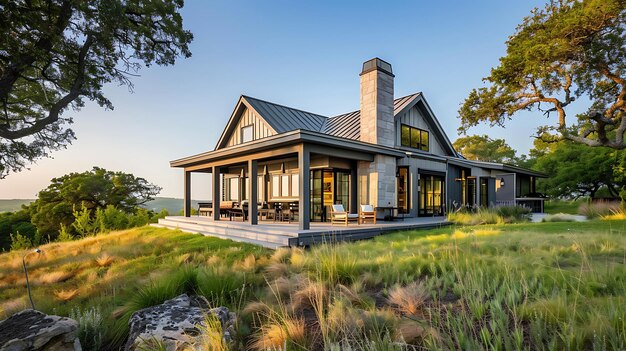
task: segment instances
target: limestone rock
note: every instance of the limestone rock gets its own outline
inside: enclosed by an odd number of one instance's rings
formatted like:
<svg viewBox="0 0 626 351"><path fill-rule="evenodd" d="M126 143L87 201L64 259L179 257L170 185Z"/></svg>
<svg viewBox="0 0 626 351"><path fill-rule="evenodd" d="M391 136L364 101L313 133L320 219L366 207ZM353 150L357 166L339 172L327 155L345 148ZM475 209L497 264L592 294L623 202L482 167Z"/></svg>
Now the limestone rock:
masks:
<svg viewBox="0 0 626 351"><path fill-rule="evenodd" d="M17 313L6 319L0 322L0 351L42 350L49 351L81 351L80 343L77 337L78 324L74 319L51 315L47 315L41 312L31 309L27 309Z"/></svg>
<svg viewBox="0 0 626 351"><path fill-rule="evenodd" d="M230 341L236 318L226 307L221 307L210 309L208 301L202 296L190 296L183 294L173 299L167 300L163 304L143 309L133 313L129 321L130 329L129 337L125 346L125 350L130 351L143 348L136 346L153 342L162 343L168 351L178 351L187 348L193 348L201 338L202 329L197 328L205 326L205 319L207 315L212 314L220 321L225 340Z"/></svg>

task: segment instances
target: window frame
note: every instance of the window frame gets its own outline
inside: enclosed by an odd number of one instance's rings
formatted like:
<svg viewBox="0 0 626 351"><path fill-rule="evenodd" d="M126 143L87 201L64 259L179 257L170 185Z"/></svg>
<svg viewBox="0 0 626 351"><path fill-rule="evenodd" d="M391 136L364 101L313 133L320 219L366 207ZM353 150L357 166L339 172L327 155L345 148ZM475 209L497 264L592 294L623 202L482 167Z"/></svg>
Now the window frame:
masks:
<svg viewBox="0 0 626 351"><path fill-rule="evenodd" d="M242 126L240 129L240 137L241 143L249 142L254 140L254 124L248 124L250 125ZM250 130L251 132L250 136L250 140L245 140L244 136L246 130Z"/></svg>
<svg viewBox="0 0 626 351"><path fill-rule="evenodd" d="M285 173L270 173L270 183L269 200L293 200L299 198L299 181L300 181L298 172L289 172ZM297 192L294 191L294 178L298 178L298 187ZM274 184L274 179L277 179L277 184Z"/></svg>
<svg viewBox="0 0 626 351"><path fill-rule="evenodd" d="M430 150L430 132L427 130L411 126L407 124L401 123L400 132L400 145L403 147L407 147L427 152L431 151ZM408 145L405 141L403 137L403 131L408 128ZM417 134L418 139L416 144L413 143L413 139L414 133L418 133ZM426 143L424 143L423 139L423 135L425 135Z"/></svg>

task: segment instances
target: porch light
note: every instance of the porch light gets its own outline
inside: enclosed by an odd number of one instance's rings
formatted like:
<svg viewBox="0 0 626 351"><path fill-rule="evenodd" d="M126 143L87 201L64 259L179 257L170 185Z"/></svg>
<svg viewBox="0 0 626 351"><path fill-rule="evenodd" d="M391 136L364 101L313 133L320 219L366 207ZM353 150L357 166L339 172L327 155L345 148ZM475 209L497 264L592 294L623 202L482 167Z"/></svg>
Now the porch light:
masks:
<svg viewBox="0 0 626 351"><path fill-rule="evenodd" d="M505 182L504 178L501 178L500 181L500 186L503 187L505 186Z"/></svg>

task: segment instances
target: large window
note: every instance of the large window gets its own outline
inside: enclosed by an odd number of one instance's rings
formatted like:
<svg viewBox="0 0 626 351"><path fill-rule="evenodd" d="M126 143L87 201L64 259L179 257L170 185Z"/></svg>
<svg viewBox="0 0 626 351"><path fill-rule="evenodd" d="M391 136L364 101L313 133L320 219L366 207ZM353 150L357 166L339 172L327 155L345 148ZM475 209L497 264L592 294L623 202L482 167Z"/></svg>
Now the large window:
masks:
<svg viewBox="0 0 626 351"><path fill-rule="evenodd" d="M253 135L254 127L253 125L249 125L241 128L241 143L251 141L253 140Z"/></svg>
<svg viewBox="0 0 626 351"><path fill-rule="evenodd" d="M271 198L293 198L299 196L299 177L298 173L292 173L290 174L275 174L271 176Z"/></svg>
<svg viewBox="0 0 626 351"><path fill-rule="evenodd" d="M429 132L424 130L402 124L401 127L401 144L402 146L414 148L426 151L429 151Z"/></svg>

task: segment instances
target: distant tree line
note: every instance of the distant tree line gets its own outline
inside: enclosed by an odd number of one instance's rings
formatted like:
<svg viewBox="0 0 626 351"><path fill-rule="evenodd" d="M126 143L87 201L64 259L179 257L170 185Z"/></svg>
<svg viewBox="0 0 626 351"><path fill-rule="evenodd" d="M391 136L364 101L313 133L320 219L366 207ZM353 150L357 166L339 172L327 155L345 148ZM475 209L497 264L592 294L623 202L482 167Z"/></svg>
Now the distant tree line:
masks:
<svg viewBox="0 0 626 351"><path fill-rule="evenodd" d="M80 173L72 173L53 179L48 187L39 192L37 200L28 205L23 205L20 211L0 214L0 250L16 249L58 240L68 240L104 232L145 225L167 215L167 210L156 213L140 206L153 199L162 189L142 178L126 173L109 171L95 166L92 170Z"/></svg>

